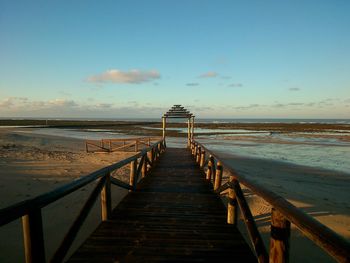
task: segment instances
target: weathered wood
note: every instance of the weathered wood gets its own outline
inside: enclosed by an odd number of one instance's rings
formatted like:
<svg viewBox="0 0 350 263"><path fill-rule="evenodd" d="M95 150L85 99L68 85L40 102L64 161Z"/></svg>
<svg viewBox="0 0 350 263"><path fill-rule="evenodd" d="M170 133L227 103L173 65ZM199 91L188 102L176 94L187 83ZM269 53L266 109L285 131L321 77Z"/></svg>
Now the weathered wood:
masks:
<svg viewBox="0 0 350 263"><path fill-rule="evenodd" d="M28 214L23 216L22 219L23 238L24 242L25 258L26 263L45 262L45 252L43 232L41 209L32 209Z"/></svg>
<svg viewBox="0 0 350 263"><path fill-rule="evenodd" d="M196 162L199 166L201 159L201 148L200 145L197 149L196 156Z"/></svg>
<svg viewBox="0 0 350 263"><path fill-rule="evenodd" d="M220 161L218 161L216 167L215 181L214 186L214 191L218 189L221 185L223 172L223 166L222 166Z"/></svg>
<svg viewBox="0 0 350 263"><path fill-rule="evenodd" d="M163 130L162 135L164 141L166 134L166 118L164 117L162 117L162 132Z"/></svg>
<svg viewBox="0 0 350 263"><path fill-rule="evenodd" d="M147 154L146 154L143 156L144 160L142 164L142 170L141 172L142 178L145 178L147 174Z"/></svg>
<svg viewBox="0 0 350 263"><path fill-rule="evenodd" d="M150 166L154 165L153 164L153 151L152 150L148 152L147 153L147 157L149 158L147 158L149 161Z"/></svg>
<svg viewBox="0 0 350 263"><path fill-rule="evenodd" d="M110 177L111 179L110 173L107 173L105 176L105 183L101 192L101 215L102 221L106 221L106 220L110 219L112 210L111 199L111 182Z"/></svg>
<svg viewBox="0 0 350 263"><path fill-rule="evenodd" d="M87 241L74 254L68 262L197 262L222 262L230 258L235 261L242 262L256 262L256 258L243 238L234 226L226 224L226 209L219 196L212 192L204 174L190 157L190 152L185 149L173 149L166 151L151 174L139 183L136 191L130 192L119 204L114 211L111 220L102 223Z"/></svg>
<svg viewBox="0 0 350 263"><path fill-rule="evenodd" d="M132 188L130 185L124 182L113 177L110 177L111 183L115 185L123 188L129 190L133 189Z"/></svg>
<svg viewBox="0 0 350 263"><path fill-rule="evenodd" d="M272 207L271 216L271 231L270 246L270 250L269 259L270 263L285 263L289 262L289 251L290 229L290 223L279 211Z"/></svg>
<svg viewBox="0 0 350 263"><path fill-rule="evenodd" d="M211 181L211 177L215 175L212 173L213 169L212 169L214 165L214 157L211 155L209 155L207 168L206 175L206 179L209 181Z"/></svg>
<svg viewBox="0 0 350 263"><path fill-rule="evenodd" d="M190 123L190 119L188 119L187 123L188 127L188 131L187 142L187 147L190 148L191 146L191 136Z"/></svg>
<svg viewBox="0 0 350 263"><path fill-rule="evenodd" d="M230 224L237 225L238 211L237 206L237 202L236 195L232 187L230 187L228 193L228 198L227 217L227 223ZM234 180L234 176L230 176L229 181L231 184Z"/></svg>
<svg viewBox="0 0 350 263"><path fill-rule="evenodd" d="M138 141L136 138L135 143L135 152L138 152Z"/></svg>
<svg viewBox="0 0 350 263"><path fill-rule="evenodd" d="M192 128L191 137L192 141L194 138L194 117L192 117L192 124L191 127L192 125L191 130Z"/></svg>
<svg viewBox="0 0 350 263"><path fill-rule="evenodd" d="M205 151L203 150L201 151L200 164L200 168L203 169L205 164Z"/></svg>
<svg viewBox="0 0 350 263"><path fill-rule="evenodd" d="M55 253L51 261L51 263L59 263L63 261L68 251L76 237L83 223L87 217L92 207L101 191L104 186L106 181L106 177L102 177L92 192L75 220L63 240L61 244Z"/></svg>
<svg viewBox="0 0 350 263"><path fill-rule="evenodd" d="M129 183L131 188L134 189L136 186L136 179L135 181L136 177L137 165L137 160L133 160L132 162L131 160L130 166L130 170ZM131 191L133 190L128 190Z"/></svg>
<svg viewBox="0 0 350 263"><path fill-rule="evenodd" d="M144 154L141 158L139 163L138 163L135 175L135 182L134 186L136 189L136 186L139 180L139 177L142 171L144 162L145 162L145 156Z"/></svg>
<svg viewBox="0 0 350 263"><path fill-rule="evenodd" d="M269 260L267 252L264 244L255 222L245 198L238 181L237 180L233 180L232 185L233 185L237 200L241 211L244 218L245 224L247 228L249 235L251 241L253 246L259 262L262 263L267 263Z"/></svg>

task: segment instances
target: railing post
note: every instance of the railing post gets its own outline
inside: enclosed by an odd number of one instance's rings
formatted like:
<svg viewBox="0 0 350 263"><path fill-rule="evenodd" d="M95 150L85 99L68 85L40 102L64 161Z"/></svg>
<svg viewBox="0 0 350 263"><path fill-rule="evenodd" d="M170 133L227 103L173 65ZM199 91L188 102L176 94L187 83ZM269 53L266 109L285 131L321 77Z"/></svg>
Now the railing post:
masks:
<svg viewBox="0 0 350 263"><path fill-rule="evenodd" d="M150 166L150 170L153 165L153 154L152 149L148 152L147 153L148 158L151 163Z"/></svg>
<svg viewBox="0 0 350 263"><path fill-rule="evenodd" d="M200 164L201 158L201 146L198 146L196 154L196 160L197 164Z"/></svg>
<svg viewBox="0 0 350 263"><path fill-rule="evenodd" d="M131 161L130 166L130 179L129 183L132 189L134 189L134 188L136 184L135 179L137 168L137 160L133 160L135 161ZM129 190L130 193L133 190Z"/></svg>
<svg viewBox="0 0 350 263"><path fill-rule="evenodd" d="M111 186L110 173L108 173L105 175L106 179L104 186L101 192L101 215L102 221L105 221L111 218L111 213L112 209L111 204Z"/></svg>
<svg viewBox="0 0 350 263"><path fill-rule="evenodd" d="M26 263L34 263L38 262L41 263L45 262L45 252L43 232L41 209L37 208L32 210L26 215L22 216L22 223L24 243L25 253L25 259Z"/></svg>
<svg viewBox="0 0 350 263"><path fill-rule="evenodd" d="M135 140L135 152L138 152L138 140Z"/></svg>
<svg viewBox="0 0 350 263"><path fill-rule="evenodd" d="M230 187L228 193L228 199L227 218L227 223L230 224L237 225L238 211L237 206L237 202L236 195L232 187ZM231 175L229 179L229 182L233 182L234 181L234 177Z"/></svg>
<svg viewBox="0 0 350 263"><path fill-rule="evenodd" d="M220 161L217 162L216 173L215 178L214 191L218 189L221 185L222 178L223 172L223 167Z"/></svg>
<svg viewBox="0 0 350 263"><path fill-rule="evenodd" d="M147 153L146 152L144 156L143 156L144 158L142 166L141 174L142 178L145 178L147 173L147 164L146 157Z"/></svg>
<svg viewBox="0 0 350 263"><path fill-rule="evenodd" d="M209 181L211 181L212 174L213 176L215 175L213 174L212 173L213 169L212 168L214 164L214 157L211 155L209 155L208 164L207 168L208 168L206 172L206 179Z"/></svg>
<svg viewBox="0 0 350 263"><path fill-rule="evenodd" d="M289 262L289 250L290 228L290 223L279 211L272 207L271 216L271 230L270 247L270 251L269 262L278 263L284 263Z"/></svg>
<svg viewBox="0 0 350 263"><path fill-rule="evenodd" d="M200 168L203 169L205 164L205 151L203 150L201 151L200 164Z"/></svg>

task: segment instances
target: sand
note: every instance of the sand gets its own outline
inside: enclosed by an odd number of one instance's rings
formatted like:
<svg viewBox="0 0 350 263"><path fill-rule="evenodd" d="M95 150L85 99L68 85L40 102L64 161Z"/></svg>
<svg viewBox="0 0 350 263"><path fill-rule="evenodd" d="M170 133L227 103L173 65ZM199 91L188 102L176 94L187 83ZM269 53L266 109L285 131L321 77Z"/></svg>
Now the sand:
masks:
<svg viewBox="0 0 350 263"><path fill-rule="evenodd" d="M350 241L350 174L341 172L310 167L263 159L257 159L221 153L219 156L240 174L254 181L280 195L305 212ZM292 224L291 245L291 262L334 262L323 250L319 248L305 237ZM260 231L267 245L269 244L270 218L271 206L261 198L254 194L247 188L243 187L247 199ZM245 226L240 223L240 230L245 232ZM225 180L229 179L226 174Z"/></svg>
<svg viewBox="0 0 350 263"><path fill-rule="evenodd" d="M125 158L132 153L97 154L84 152L84 141L76 139L26 133L21 133L19 129L9 129L1 128L0 133L0 208L44 193L104 166ZM295 165L276 161L249 158L225 154L221 154L223 158L233 166L240 173L253 179L279 194L349 240L350 238L350 195L348 189L350 189L350 175L344 173ZM51 257L80 208L92 189L93 185L89 185L63 199L56 202L43 209L43 218L47 258ZM20 221L18 220L0 228L0 262L23 262L23 245ZM333 262L328 256L293 228L291 244L291 262ZM270 206L263 200L252 193L248 189L244 189L245 193L264 239L268 245ZM73 247L73 251L96 227L100 219L99 203L98 201ZM113 205L117 204L127 192L113 186ZM118 177L126 181L128 180L128 168L124 168L119 172ZM241 232L245 231L241 221L240 226Z"/></svg>
<svg viewBox="0 0 350 263"><path fill-rule="evenodd" d="M62 137L36 135L15 130L1 128L0 134L0 208L31 198L44 193L105 166L126 158L133 153L114 153L108 154L84 153L84 140L73 139ZM94 184L91 184L42 209L47 259L50 258L60 243L93 188ZM22 230L20 220L17 220L0 228L0 262L23 262L24 257L23 252ZM98 225L100 218L100 212L99 199L95 205L73 247L76 248ZM113 205L117 204L128 191L112 186ZM120 169L116 177L128 182L128 166Z"/></svg>

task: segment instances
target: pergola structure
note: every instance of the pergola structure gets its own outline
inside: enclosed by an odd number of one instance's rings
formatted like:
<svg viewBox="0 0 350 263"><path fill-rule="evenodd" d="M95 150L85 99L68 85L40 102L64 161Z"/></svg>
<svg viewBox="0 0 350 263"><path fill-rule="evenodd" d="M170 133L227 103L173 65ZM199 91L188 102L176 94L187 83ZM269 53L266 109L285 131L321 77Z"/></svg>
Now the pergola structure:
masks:
<svg viewBox="0 0 350 263"><path fill-rule="evenodd" d="M187 109L180 105L174 105L162 116L163 130L163 138L165 141L166 133L166 128L167 118L183 118L187 119L188 127L188 137L187 142L188 148L190 145L191 139L193 139L194 135L194 120L195 116L187 110Z"/></svg>

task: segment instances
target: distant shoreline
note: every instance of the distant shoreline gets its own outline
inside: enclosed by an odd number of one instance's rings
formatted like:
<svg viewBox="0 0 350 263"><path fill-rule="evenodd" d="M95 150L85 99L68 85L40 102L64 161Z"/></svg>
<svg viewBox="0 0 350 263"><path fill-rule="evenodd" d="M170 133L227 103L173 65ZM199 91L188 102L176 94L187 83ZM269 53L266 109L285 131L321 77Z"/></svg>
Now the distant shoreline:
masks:
<svg viewBox="0 0 350 263"><path fill-rule="evenodd" d="M195 118L196 123L262 123L311 123L334 124L350 124L350 119L336 118ZM31 122L44 124L47 121L52 122L85 122L92 123L97 122L118 123L122 123L129 122L127 123L143 122L150 123L157 122L161 122L161 115L157 118L69 118L49 117L45 118L39 117L37 118L33 117L0 117L0 127L4 121L5 123L10 122ZM188 121L185 119L178 119L176 120L172 119L172 121L177 122L183 122Z"/></svg>

